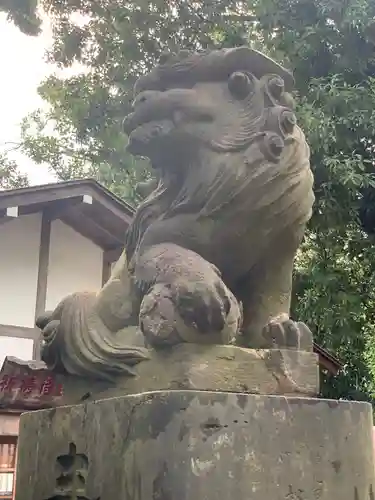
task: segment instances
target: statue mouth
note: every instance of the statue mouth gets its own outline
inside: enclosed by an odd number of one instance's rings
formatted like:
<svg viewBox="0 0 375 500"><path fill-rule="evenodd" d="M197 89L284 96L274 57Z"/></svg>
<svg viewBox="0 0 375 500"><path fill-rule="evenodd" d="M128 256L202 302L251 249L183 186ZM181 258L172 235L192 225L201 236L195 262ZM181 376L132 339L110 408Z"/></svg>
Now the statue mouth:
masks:
<svg viewBox="0 0 375 500"><path fill-rule="evenodd" d="M148 156L149 152L154 153L154 146L162 147L159 141L163 140L166 145L172 147L173 143L180 144L188 139L184 125L195 123L212 123L214 115L214 105L206 101L201 102L198 95L194 89L171 89L167 91L146 91L138 95L133 104L133 111L123 120L123 129L129 140L128 151L136 155Z"/></svg>
<svg viewBox="0 0 375 500"><path fill-rule="evenodd" d="M122 124L124 132L129 136L138 129L149 126L151 124L155 125L166 120L171 120L171 114L163 113L165 114L157 113L144 113L142 108L140 108L126 116Z"/></svg>
<svg viewBox="0 0 375 500"><path fill-rule="evenodd" d="M178 108L184 105L186 100L191 100L191 92L181 91L177 88L172 91L162 92L150 92L146 91L138 95L133 103L133 112L126 116L123 122L123 130L128 136L139 127L148 125L150 123L160 123L166 120L172 120L175 113Z"/></svg>
<svg viewBox="0 0 375 500"><path fill-rule="evenodd" d="M171 105L167 106L164 99L159 97L159 99L145 102L138 102L134 107L134 111L127 116L123 122L123 129L129 140L127 148L127 151L133 155L148 156L153 153L156 147L161 148L160 140L164 139L172 133L176 127L174 119L174 110Z"/></svg>
<svg viewBox="0 0 375 500"><path fill-rule="evenodd" d="M166 120L151 121L138 126L128 134L128 140L127 151L136 156L153 156L153 152L155 152L156 148L160 150L163 146L162 141L168 137L172 133L175 128L175 124L172 120L164 119Z"/></svg>

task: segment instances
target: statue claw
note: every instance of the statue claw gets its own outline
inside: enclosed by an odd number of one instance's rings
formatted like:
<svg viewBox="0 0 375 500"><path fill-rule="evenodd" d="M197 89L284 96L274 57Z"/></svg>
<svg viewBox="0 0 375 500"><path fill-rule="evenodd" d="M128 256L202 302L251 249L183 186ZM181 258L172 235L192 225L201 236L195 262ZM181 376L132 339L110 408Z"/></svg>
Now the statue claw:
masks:
<svg viewBox="0 0 375 500"><path fill-rule="evenodd" d="M263 329L262 335L267 344L268 347L273 348L291 349L307 351L312 351L313 345L312 333L308 327L303 323L294 321L286 314L282 314L271 319Z"/></svg>

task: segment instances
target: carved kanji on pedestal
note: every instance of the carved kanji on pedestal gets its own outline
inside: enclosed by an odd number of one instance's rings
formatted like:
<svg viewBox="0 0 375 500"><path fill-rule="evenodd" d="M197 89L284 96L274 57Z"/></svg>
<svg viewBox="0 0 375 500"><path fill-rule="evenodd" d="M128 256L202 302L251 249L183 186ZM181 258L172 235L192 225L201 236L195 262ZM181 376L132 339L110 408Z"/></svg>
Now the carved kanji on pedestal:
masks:
<svg viewBox="0 0 375 500"><path fill-rule="evenodd" d="M58 456L56 460L59 471L56 481L56 485L54 495L45 500L100 500L100 498L90 499L86 494L86 483L88 468L88 459L86 455L77 453L76 446L74 443L69 443L69 452L70 453Z"/></svg>

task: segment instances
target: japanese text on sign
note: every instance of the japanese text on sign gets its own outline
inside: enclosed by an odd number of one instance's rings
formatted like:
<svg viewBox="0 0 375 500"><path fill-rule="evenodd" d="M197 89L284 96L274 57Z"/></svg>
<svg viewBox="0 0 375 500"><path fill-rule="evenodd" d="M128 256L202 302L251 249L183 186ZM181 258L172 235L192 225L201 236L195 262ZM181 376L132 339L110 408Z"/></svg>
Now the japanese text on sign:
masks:
<svg viewBox="0 0 375 500"><path fill-rule="evenodd" d="M50 376L41 380L34 376L29 376L19 377L7 375L3 375L0 379L0 393L8 393L17 390L24 396L31 396L31 395L43 397L48 396L62 396L63 389L61 384L56 384L55 380Z"/></svg>

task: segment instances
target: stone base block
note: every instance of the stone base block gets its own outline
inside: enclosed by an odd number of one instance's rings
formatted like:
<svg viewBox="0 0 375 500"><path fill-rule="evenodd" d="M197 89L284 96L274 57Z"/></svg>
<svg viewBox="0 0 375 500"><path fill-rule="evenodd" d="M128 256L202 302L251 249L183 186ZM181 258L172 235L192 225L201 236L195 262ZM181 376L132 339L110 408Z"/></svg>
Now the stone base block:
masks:
<svg viewBox="0 0 375 500"><path fill-rule="evenodd" d="M111 382L101 381L57 374L49 371L43 362L27 362L14 358L6 358L0 376L4 380L12 380L16 382L9 390L0 392L0 407L10 408L35 409L78 404L84 401L94 401L106 398L157 390L197 390L241 392L256 394L302 395L311 396L318 395L319 389L318 356L312 352L289 350L257 350L242 348L238 346L182 344L172 348L150 351L150 359L141 363L135 367L135 377L120 376ZM34 391L25 394L21 389L24 380L35 380ZM56 391L42 396L41 388L49 380Z"/></svg>
<svg viewBox="0 0 375 500"><path fill-rule="evenodd" d="M115 398L82 405L26 413L21 417L16 494L16 500L51 500L79 498L89 500L224 500L230 499L247 500L373 500L375 491L372 440L372 413L370 404L303 398L192 391L163 391Z"/></svg>
<svg viewBox="0 0 375 500"><path fill-rule="evenodd" d="M133 378L128 377L117 380L116 385L92 396L96 399L115 397L126 394L168 389L179 390L189 389L194 390L241 392L257 394L298 394L312 396L317 395L319 391L319 382L318 359L317 355L311 352L291 350L256 350L243 348L235 346L217 345L181 344L170 349L155 350L150 352L151 357L149 361L143 362L136 367L137 376Z"/></svg>

